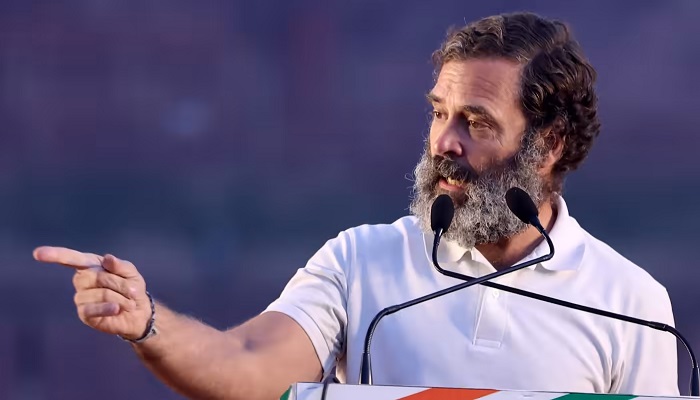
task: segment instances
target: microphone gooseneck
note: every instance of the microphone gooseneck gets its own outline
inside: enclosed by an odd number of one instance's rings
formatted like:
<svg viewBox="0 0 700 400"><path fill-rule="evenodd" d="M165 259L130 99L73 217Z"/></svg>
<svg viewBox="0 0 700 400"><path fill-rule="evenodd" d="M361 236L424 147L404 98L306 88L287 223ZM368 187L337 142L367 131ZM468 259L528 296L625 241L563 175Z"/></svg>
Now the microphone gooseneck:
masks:
<svg viewBox="0 0 700 400"><path fill-rule="evenodd" d="M386 316L435 298L482 283L506 274L534 265L552 258L554 254L554 248L552 242L548 239L549 249L549 253L542 256L478 278L470 279L463 283L396 305L384 308L376 315L370 323L365 338L361 363L360 368L360 384L372 385L371 358L371 343L374 332L380 320ZM448 228L452 218L446 219L436 219L436 221L442 221L444 225L438 227L444 233ZM448 203L444 200L440 200L446 207ZM451 199L447 196L450 207L452 204ZM432 254L436 254L435 248Z"/></svg>
<svg viewBox="0 0 700 400"><path fill-rule="evenodd" d="M447 195L440 195L434 202L431 209L431 228L434 233L434 238L432 252L432 257L433 265L441 274L462 280L469 281L475 278L455 272L445 270L437 263L437 254L441 238L447 230L451 224L451 218L447 221L446 216L454 216L454 205L451 198ZM530 196L523 190L517 187L513 187L507 191L505 196L507 205L511 212L523 222L536 228L545 239L550 250L551 256L538 262L546 261L552 258L554 251L554 247L551 239L542 225L538 216L539 212ZM486 286L496 288L497 283L485 283ZM433 218L433 213L440 215L440 217Z"/></svg>
<svg viewBox="0 0 700 400"><path fill-rule="evenodd" d="M673 334L684 346L688 352L691 360L692 368L690 383L690 396L700 396L700 371L695 354L686 338L673 327L663 323L645 320L581 305L492 282L480 282L485 286L526 297L589 313L648 327ZM515 187L508 190L506 194L506 202L509 208L521 221L535 227L546 239L551 251L553 251L553 246L548 234L539 221L537 208L528 194L520 188ZM432 226L435 237L432 252L432 263L436 270L442 274L450 277L470 282L474 282L475 278L452 271L445 270L438 264L437 255L440 238L447 229L438 230L438 228L451 225L451 221L438 225ZM450 204L444 206L445 200L441 201L441 205L437 206L437 200L433 205L433 211L441 212L439 208L446 207L451 208L454 214L454 207L449 196Z"/></svg>

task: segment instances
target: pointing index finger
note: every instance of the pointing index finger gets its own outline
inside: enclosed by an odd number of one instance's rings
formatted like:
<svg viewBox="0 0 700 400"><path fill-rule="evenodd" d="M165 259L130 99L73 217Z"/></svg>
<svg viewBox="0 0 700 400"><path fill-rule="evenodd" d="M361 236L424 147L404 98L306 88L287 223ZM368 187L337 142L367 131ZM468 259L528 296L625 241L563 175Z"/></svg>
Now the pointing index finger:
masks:
<svg viewBox="0 0 700 400"><path fill-rule="evenodd" d="M89 268L98 267L102 265L103 258L98 255L90 253L84 253L74 250L62 247L57 247L44 246L36 248L33 252L34 259L41 262L61 264L62 265L80 270Z"/></svg>

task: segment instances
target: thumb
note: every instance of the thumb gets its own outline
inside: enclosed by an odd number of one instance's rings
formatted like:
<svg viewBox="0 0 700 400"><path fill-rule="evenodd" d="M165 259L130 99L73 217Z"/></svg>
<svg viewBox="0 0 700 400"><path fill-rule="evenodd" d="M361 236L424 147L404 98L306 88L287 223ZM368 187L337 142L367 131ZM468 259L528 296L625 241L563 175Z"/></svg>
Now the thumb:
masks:
<svg viewBox="0 0 700 400"><path fill-rule="evenodd" d="M139 277L140 275L138 271L134 265L130 262L125 260L121 260L114 256L109 254L105 255L102 263L102 267L107 271L127 279Z"/></svg>

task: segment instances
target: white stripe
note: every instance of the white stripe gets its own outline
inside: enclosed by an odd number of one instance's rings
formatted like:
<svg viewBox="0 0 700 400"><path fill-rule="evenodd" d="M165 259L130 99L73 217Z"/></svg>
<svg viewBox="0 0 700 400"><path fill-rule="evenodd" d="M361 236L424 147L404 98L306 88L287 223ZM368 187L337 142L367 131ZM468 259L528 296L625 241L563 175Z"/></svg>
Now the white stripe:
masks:
<svg viewBox="0 0 700 400"><path fill-rule="evenodd" d="M356 385L338 384L331 384L328 388L326 396L326 400L355 400L359 399L376 400L393 400L421 392L428 388L410 387L382 386ZM316 383L299 383L295 385L297 397L288 400L320 400L322 395L323 385Z"/></svg>
<svg viewBox="0 0 700 400"><path fill-rule="evenodd" d="M500 391L481 398L479 400L483 399L494 400L514 400L518 399L523 400L551 400L566 395L567 393L539 392L523 391Z"/></svg>

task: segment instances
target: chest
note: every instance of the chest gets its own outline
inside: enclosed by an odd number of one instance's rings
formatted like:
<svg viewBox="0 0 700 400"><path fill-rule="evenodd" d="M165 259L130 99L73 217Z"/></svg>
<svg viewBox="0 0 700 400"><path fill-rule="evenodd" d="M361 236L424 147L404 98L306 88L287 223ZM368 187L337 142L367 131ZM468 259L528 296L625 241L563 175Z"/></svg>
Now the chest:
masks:
<svg viewBox="0 0 700 400"><path fill-rule="evenodd" d="M381 384L474 387L526 390L530 389L604 392L610 387L613 349L617 341L608 321L602 321L596 317L478 285L412 307L386 317L377 326L372 345L372 359L375 383ZM459 283L455 280L435 275L426 264L428 275L406 273L396 281L368 280L361 292L350 293L348 300L348 322L346 340L346 358L342 364L350 380L354 380L359 372L359 361L367 328L374 315L383 308ZM500 278L499 283L517 286L518 274ZM489 272L476 269L468 272L475 277Z"/></svg>

